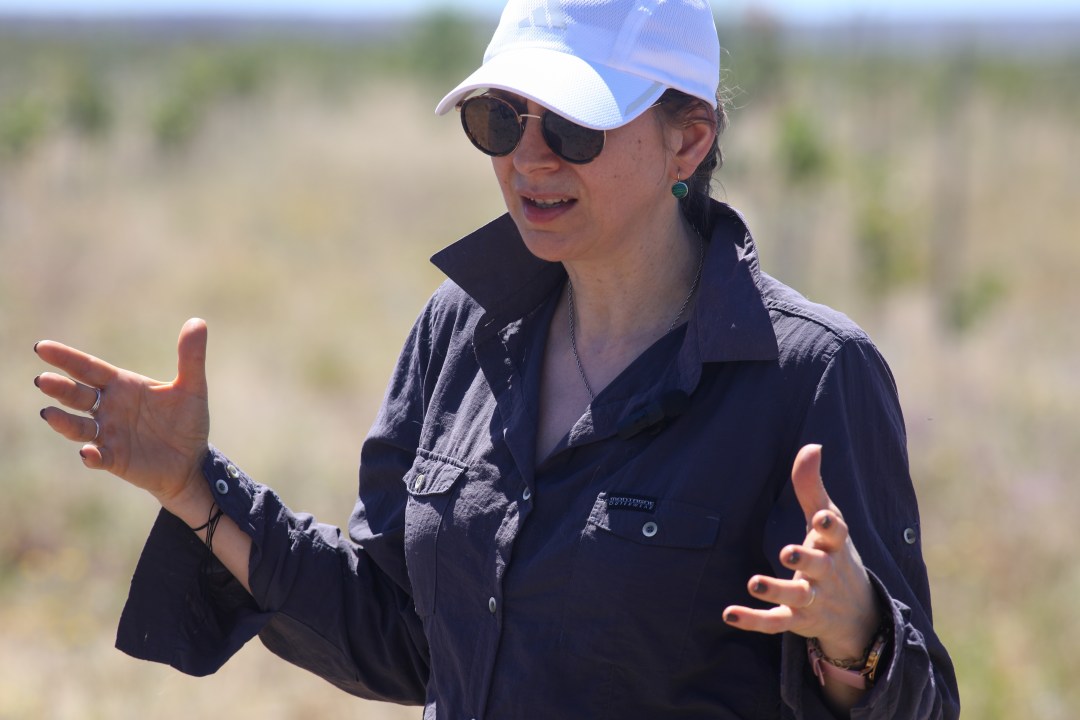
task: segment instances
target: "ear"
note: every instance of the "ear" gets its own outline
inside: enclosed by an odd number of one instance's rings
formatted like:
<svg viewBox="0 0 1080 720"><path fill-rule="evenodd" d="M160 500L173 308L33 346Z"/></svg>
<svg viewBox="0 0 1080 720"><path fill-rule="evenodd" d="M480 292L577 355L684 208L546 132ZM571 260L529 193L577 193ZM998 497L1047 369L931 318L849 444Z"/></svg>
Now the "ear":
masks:
<svg viewBox="0 0 1080 720"><path fill-rule="evenodd" d="M717 130L715 114L712 109L698 103L685 116L679 127L672 128L669 138L671 142L673 167L672 172L673 177L678 172L684 180L698 167L712 149Z"/></svg>

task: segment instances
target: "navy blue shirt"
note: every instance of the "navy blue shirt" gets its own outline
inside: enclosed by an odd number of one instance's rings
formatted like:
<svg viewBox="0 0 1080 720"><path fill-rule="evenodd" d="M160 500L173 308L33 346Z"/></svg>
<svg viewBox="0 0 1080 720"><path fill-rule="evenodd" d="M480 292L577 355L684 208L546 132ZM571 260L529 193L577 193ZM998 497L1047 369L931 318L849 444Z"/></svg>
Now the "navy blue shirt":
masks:
<svg viewBox="0 0 1080 720"><path fill-rule="evenodd" d="M203 465L219 506L251 536L250 597L219 567L200 582L203 547L182 522L162 511L137 568L118 634L118 648L198 675L213 672L256 633L272 651L359 696L425 705L424 718L831 718L807 664L804 638L747 633L724 624L721 611L730 604L755 604L745 587L753 573L791 577L777 559L782 546L803 541L806 522L789 481L795 454L806 443L822 444L825 488L843 513L891 627L887 662L852 718L953 718L960 711L951 660L933 630L916 501L908 471L904 425L891 372L866 335L845 316L809 301L760 271L752 239L740 217L726 205L714 202L705 235L710 238L697 304L688 322L657 341L601 392L548 458L535 457L540 373L547 329L565 281L564 269L531 256L506 215L434 256L449 278L434 295L411 331L361 455L358 498L347 534L287 508L214 449Z"/></svg>

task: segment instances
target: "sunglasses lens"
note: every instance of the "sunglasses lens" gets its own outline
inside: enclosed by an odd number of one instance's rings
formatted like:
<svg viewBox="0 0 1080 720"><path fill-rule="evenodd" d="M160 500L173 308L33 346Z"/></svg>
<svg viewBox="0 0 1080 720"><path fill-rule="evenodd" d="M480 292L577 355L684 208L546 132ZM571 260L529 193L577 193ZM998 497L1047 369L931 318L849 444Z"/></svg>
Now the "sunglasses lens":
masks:
<svg viewBox="0 0 1080 720"><path fill-rule="evenodd" d="M493 156L504 156L513 152L522 137L522 117L510 103L498 97L483 95L467 99L460 107L462 125L471 142L484 153ZM570 163L583 164L594 160L604 148L605 132L586 128L552 112L548 112L543 115L542 129L544 138L553 152Z"/></svg>
<svg viewBox="0 0 1080 720"><path fill-rule="evenodd" d="M509 154L516 148L521 136L521 119L511 105L500 99L489 96L477 96L466 101L461 107L461 119L464 130L473 144L484 153L494 156L503 156Z"/></svg>
<svg viewBox="0 0 1080 720"><path fill-rule="evenodd" d="M543 131L545 140L553 151L568 162L579 164L587 163L595 159L604 147L605 135L603 131L586 128L554 113L544 114Z"/></svg>

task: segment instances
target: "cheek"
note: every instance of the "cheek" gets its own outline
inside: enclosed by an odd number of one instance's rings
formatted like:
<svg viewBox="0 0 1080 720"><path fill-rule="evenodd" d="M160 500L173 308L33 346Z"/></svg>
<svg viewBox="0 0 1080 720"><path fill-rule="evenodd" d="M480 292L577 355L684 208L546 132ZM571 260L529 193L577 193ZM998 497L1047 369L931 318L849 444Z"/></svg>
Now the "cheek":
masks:
<svg viewBox="0 0 1080 720"><path fill-rule="evenodd" d="M609 176L612 182L620 184L628 191L631 184L643 192L648 192L648 189L662 184L666 176L666 156L661 146L647 138L636 136L612 148L612 163L609 170Z"/></svg>
<svg viewBox="0 0 1080 720"><path fill-rule="evenodd" d="M493 173L502 193L505 199L509 197L511 181L512 167L512 160L508 157L492 157L491 160Z"/></svg>
<svg viewBox="0 0 1080 720"><path fill-rule="evenodd" d="M491 157L490 159L493 172L500 185L505 184L507 162L507 158Z"/></svg>

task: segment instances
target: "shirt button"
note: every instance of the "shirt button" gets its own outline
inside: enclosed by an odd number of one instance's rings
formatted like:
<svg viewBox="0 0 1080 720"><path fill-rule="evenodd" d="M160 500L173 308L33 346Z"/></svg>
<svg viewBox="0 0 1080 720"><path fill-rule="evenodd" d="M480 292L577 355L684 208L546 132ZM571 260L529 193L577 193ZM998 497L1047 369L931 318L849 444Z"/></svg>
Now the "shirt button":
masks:
<svg viewBox="0 0 1080 720"><path fill-rule="evenodd" d="M497 603L495 597L490 597L488 603L488 608L491 613L495 614L497 607Z"/></svg>
<svg viewBox="0 0 1080 720"><path fill-rule="evenodd" d="M532 496L531 490L527 486L524 490L522 494L522 499L526 501L530 500Z"/></svg>
<svg viewBox="0 0 1080 720"><path fill-rule="evenodd" d="M414 490L419 491L424 487L425 481L425 474L418 474L414 481Z"/></svg>
<svg viewBox="0 0 1080 720"><path fill-rule="evenodd" d="M650 538L656 535L658 531L658 525L654 522L650 521L645 523L642 527L642 532L644 536Z"/></svg>
<svg viewBox="0 0 1080 720"><path fill-rule="evenodd" d="M230 463L226 466L226 471L230 478L236 479L240 476L240 472L238 468L234 465Z"/></svg>
<svg viewBox="0 0 1080 720"><path fill-rule="evenodd" d="M917 539L917 534L914 529L909 527L905 529L903 534L904 540L907 544L912 545L916 543Z"/></svg>
<svg viewBox="0 0 1080 720"><path fill-rule="evenodd" d="M218 493L222 495L226 495L229 491L229 486L227 482L223 479L218 479L215 483L215 487Z"/></svg>

